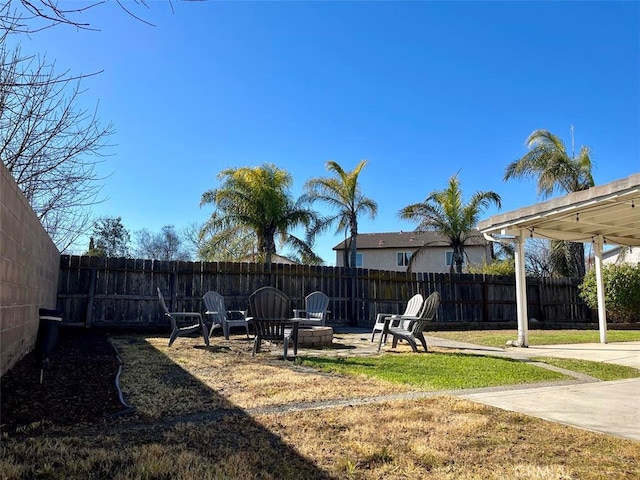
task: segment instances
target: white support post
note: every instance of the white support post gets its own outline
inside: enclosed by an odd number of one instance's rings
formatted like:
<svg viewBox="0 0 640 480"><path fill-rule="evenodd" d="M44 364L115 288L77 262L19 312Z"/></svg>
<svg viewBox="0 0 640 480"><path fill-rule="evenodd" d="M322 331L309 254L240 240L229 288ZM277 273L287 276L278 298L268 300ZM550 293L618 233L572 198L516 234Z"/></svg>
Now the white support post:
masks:
<svg viewBox="0 0 640 480"><path fill-rule="evenodd" d="M598 235L594 240L595 269L596 275L597 296L600 343L607 344L607 326L604 284L602 274L602 263L603 241L602 235Z"/></svg>
<svg viewBox="0 0 640 480"><path fill-rule="evenodd" d="M524 245L526 236L522 228L515 239L515 265L516 287L517 320L518 324L518 346L524 347L528 347L528 318L527 303L526 282Z"/></svg>

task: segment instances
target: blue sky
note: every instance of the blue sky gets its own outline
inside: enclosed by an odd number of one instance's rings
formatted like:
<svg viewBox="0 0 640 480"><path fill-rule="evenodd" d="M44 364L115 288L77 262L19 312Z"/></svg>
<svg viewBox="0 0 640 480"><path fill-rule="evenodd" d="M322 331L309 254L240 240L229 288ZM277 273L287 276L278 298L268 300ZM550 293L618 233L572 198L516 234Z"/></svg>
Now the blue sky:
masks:
<svg viewBox="0 0 640 480"><path fill-rule="evenodd" d="M114 145L99 170L108 176L101 194L107 199L93 209L96 215L120 216L131 232L143 228L155 231L170 223L178 229L208 219L212 207L199 208L201 193L219 185L216 175L222 169L270 162L290 172L294 179L293 195L297 197L308 178L326 175L325 162L333 159L350 170L363 158L370 162L361 175L362 191L380 204L377 219L360 218L360 233L411 230L416 226L396 218L401 207L424 200L431 191L443 188L458 171L466 198L478 190L493 190L503 197L503 212L536 203L534 182L501 180L506 165L526 153L525 140L534 129L546 129L560 136L571 151L570 125L574 125L575 151L585 144L591 148L596 183L601 184L640 172L640 2L430 2L173 2L173 13L167 2L151 1L147 10L131 2L125 4L156 27L136 21L111 2L89 11L88 20L101 31L79 31L61 26L21 39L24 52L43 53L61 70L76 74L104 71L83 81L85 106L99 105L99 118L115 123ZM344 235L328 233L317 241L317 251L331 266L336 260L332 249ZM483 218L498 212L492 208Z"/></svg>

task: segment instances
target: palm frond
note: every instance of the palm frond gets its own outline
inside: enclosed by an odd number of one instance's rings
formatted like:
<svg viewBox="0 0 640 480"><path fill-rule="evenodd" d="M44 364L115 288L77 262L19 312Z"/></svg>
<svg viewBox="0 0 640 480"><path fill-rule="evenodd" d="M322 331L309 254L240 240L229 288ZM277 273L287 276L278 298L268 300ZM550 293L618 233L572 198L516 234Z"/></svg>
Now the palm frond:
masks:
<svg viewBox="0 0 640 480"><path fill-rule="evenodd" d="M540 197L546 198L558 191L566 193L583 190L595 184L591 173L592 165L590 160L588 147L582 147L579 155L575 159L569 156L563 143L560 138L545 130L536 130L527 138L526 145L529 151L519 159L509 164L505 170L503 180L522 178L528 178L537 180L537 192Z"/></svg>

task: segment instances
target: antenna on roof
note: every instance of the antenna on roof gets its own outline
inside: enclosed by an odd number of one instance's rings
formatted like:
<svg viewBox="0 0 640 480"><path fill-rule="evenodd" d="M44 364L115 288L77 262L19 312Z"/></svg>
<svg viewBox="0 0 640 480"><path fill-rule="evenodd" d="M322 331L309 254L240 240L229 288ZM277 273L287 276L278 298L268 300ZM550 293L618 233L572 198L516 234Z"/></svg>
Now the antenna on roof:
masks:
<svg viewBox="0 0 640 480"><path fill-rule="evenodd" d="M571 136L572 154L572 158L575 158L574 138L574 126L572 125L570 125Z"/></svg>

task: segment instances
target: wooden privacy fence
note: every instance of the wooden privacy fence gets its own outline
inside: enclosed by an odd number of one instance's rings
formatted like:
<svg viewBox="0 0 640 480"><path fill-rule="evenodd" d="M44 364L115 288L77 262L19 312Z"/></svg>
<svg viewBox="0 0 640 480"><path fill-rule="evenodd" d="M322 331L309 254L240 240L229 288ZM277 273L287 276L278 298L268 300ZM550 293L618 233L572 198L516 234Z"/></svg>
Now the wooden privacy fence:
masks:
<svg viewBox="0 0 640 480"><path fill-rule="evenodd" d="M160 311L156 287L160 288L170 309L176 311L203 311L202 294L212 289L223 295L228 309L248 309L248 296L259 287L270 285L282 290L292 299L292 308L303 308L305 296L315 290L324 291L330 298L330 325L356 325L366 327L372 326L378 312L402 313L408 299L416 293L426 295L435 290L440 292L442 300L435 322L437 327L474 328L514 327L516 320L515 279L511 277L463 274L413 273L320 266L251 263L162 261L63 255L61 259L58 293L58 308L64 311L64 322L100 327L167 327ZM586 326L594 321L593 313L578 296L578 281L574 279L552 279L531 277L527 279L528 313L539 321L541 326Z"/></svg>

